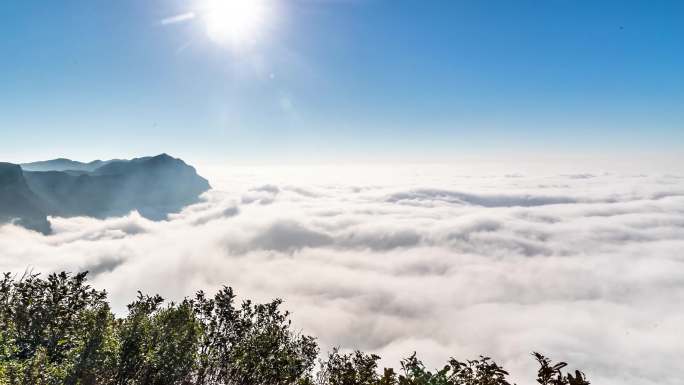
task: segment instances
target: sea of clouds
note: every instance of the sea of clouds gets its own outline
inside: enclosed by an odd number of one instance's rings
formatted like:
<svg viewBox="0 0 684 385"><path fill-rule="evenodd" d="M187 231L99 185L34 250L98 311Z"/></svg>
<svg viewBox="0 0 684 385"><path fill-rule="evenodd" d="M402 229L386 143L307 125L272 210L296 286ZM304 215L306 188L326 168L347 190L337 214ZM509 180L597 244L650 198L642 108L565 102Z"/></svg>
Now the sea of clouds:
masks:
<svg viewBox="0 0 684 385"><path fill-rule="evenodd" d="M116 310L122 312L139 290L177 300L199 289L211 291L223 285L233 286L241 297L264 301L281 296L298 329L318 337L323 353L332 346L378 353L389 366L415 351L432 367L441 366L451 355L462 360L486 353L509 369L519 384L530 384L536 368L529 352L535 350L584 370L595 384L612 385L681 384L684 346L684 177L675 175L610 173L542 174L537 175L473 173L444 166L412 166L240 167L212 169L208 176L214 187L196 204L162 222L151 222L136 214L104 220L85 218L51 218L55 235L45 236L10 225L0 227L0 269L20 273L28 269L38 272L89 270L93 285L107 290Z"/></svg>

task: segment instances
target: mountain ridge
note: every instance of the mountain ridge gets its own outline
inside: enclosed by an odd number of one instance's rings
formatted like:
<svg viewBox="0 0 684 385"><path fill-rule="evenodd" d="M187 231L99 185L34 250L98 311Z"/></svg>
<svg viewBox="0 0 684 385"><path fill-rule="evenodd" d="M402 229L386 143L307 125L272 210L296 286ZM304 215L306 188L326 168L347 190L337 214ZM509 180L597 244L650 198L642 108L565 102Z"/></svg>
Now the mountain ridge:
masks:
<svg viewBox="0 0 684 385"><path fill-rule="evenodd" d="M86 162L75 161L67 158L57 158L49 160L24 163L19 164L24 171L92 171L106 164L116 160L110 160L106 161L100 160L94 160L86 163Z"/></svg>

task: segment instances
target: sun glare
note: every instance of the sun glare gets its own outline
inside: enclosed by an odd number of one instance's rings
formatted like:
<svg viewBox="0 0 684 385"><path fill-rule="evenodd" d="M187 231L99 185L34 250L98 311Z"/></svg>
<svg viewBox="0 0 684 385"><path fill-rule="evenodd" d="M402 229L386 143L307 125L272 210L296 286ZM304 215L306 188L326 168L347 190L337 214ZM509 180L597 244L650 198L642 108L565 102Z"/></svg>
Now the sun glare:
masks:
<svg viewBox="0 0 684 385"><path fill-rule="evenodd" d="M269 8L266 0L207 0L205 18L207 34L213 40L218 43L227 44L238 47L254 43L262 32L269 17Z"/></svg>

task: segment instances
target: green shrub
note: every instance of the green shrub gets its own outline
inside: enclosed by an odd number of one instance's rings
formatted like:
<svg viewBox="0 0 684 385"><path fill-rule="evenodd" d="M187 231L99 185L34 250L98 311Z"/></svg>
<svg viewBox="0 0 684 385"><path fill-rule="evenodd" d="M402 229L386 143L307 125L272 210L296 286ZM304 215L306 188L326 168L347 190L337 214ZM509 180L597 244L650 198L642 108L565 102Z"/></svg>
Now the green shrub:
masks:
<svg viewBox="0 0 684 385"><path fill-rule="evenodd" d="M401 361L401 371L378 367L379 356L358 351L346 355L335 349L315 368L319 351L315 338L292 331L288 312L281 310L282 301L278 299L266 304L255 304L248 300L237 304L233 289L225 287L211 298L201 292L178 303L164 304L162 297L140 294L129 306L126 318L117 318L111 311L104 291L93 290L86 282L86 273L75 274L58 273L43 279L37 274L26 274L18 279L6 273L0 281L0 385L305 385L509 385L507 372L487 357L462 362L451 358L441 370L429 371L414 354ZM565 363L554 364L540 353L532 353L540 366L537 381L540 385L589 385L583 373L564 374Z"/></svg>

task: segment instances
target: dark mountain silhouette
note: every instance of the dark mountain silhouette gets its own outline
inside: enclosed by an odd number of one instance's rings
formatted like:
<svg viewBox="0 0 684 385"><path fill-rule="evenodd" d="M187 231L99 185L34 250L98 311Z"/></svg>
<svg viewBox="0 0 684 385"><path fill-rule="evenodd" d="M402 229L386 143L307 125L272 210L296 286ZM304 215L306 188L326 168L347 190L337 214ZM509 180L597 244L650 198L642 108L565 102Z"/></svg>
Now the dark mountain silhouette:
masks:
<svg viewBox="0 0 684 385"><path fill-rule="evenodd" d="M0 169L0 222L14 221L19 224L45 233L49 232L49 224L46 219L47 215L70 217L75 216L88 216L100 218L124 215L135 209L143 216L153 220L163 220L170 213L179 211L185 206L197 202L199 196L210 188L208 181L197 174L195 169L181 160L165 154L128 160L96 161L102 164L91 171L83 170L85 166L95 164L61 160L31 163L30 165L38 164L46 171L27 171L27 167L5 163ZM82 165L82 169L72 169L73 165ZM59 170L48 170L52 166ZM61 170L69 165L68 170Z"/></svg>

